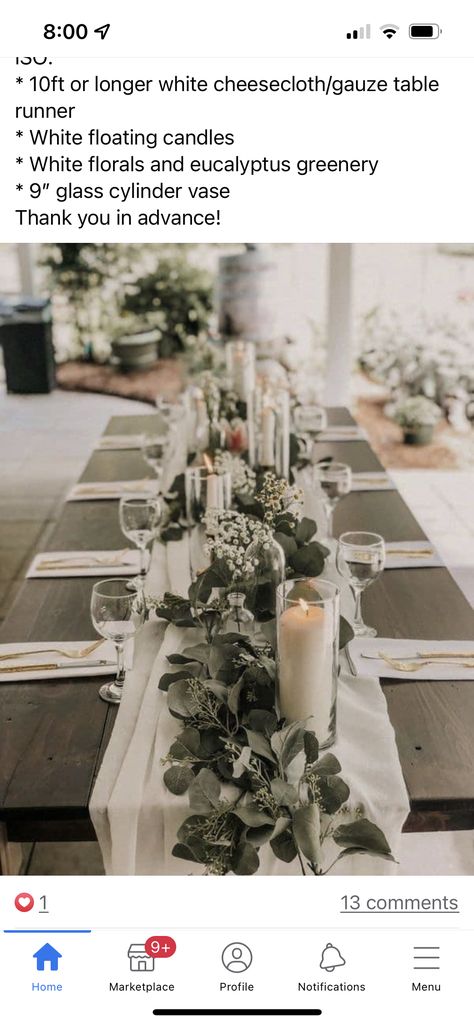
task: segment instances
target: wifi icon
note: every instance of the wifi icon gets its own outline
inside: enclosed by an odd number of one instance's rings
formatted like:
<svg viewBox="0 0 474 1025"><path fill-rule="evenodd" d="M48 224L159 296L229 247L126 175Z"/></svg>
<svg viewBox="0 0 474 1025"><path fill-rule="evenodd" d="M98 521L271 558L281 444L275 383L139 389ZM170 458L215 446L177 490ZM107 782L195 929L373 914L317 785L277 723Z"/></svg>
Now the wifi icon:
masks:
<svg viewBox="0 0 474 1025"><path fill-rule="evenodd" d="M380 27L380 29L386 38L391 39L396 34L400 27L393 24L388 24Z"/></svg>

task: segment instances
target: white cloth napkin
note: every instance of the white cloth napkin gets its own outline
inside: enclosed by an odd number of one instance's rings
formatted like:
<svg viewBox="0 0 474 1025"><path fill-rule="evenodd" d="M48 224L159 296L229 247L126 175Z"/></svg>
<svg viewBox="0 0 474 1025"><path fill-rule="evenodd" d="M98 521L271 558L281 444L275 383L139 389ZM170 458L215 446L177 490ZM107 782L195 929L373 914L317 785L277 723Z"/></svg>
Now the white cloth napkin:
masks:
<svg viewBox="0 0 474 1025"><path fill-rule="evenodd" d="M316 439L317 442L359 441L367 439L367 433L364 429L357 425L344 425L336 426L332 425L320 431Z"/></svg>
<svg viewBox="0 0 474 1025"><path fill-rule="evenodd" d="M474 680L474 658L471 659L472 668L463 668L459 663L463 662L462 654L474 656L474 640L456 641L444 640L400 639L378 637L374 638L354 638L348 646L351 659L357 672L363 674L369 671L380 677L417 681L422 680ZM382 659L377 657L380 652L392 658L412 664L418 661L409 657L422 653L446 654L447 661L454 660L452 664L446 664L439 657L413 672L401 671L395 669Z"/></svg>
<svg viewBox="0 0 474 1025"><path fill-rule="evenodd" d="M352 474L352 482L351 491L375 491L396 490L396 486L386 471L365 471L363 472L356 472Z"/></svg>
<svg viewBox="0 0 474 1025"><path fill-rule="evenodd" d="M0 657L22 651L26 654L22 657L13 659L1 659L0 664L0 683L16 683L30 681L40 682L45 680L66 678L70 679L114 675L117 670L117 659L115 645L107 640L81 661L81 665L74 668L68 664L75 661L50 649L55 648L73 652L85 648L94 642L90 640L69 642L57 641L0 644ZM27 668L36 665L65 663L62 668L39 671ZM87 665L88 661L106 660L107 665L91 667ZM20 671L6 672L6 667L21 667Z"/></svg>
<svg viewBox="0 0 474 1025"><path fill-rule="evenodd" d="M180 824L189 812L186 795L180 798L168 793L163 781L164 766L162 761L179 731L179 723L169 714L166 695L158 690L159 678L170 669L166 656L201 639L201 632L169 626L160 647L164 628L152 621L142 633L133 672L128 674L116 724L91 798L90 813L100 844L107 873L129 875L202 874L203 868L173 857L171 853ZM355 680L347 673L342 673L338 696L338 737L334 749L351 787L351 806L363 801L364 813L384 830L396 858L402 825L410 809L384 697L377 680L366 676ZM149 580L150 593L158 593L169 588L185 595L186 583L183 576L186 558L186 538L165 548L155 549ZM396 867L390 862L357 855L341 862L341 874L366 874L392 873ZM298 874L298 862L288 865L276 860L269 849L262 855L261 874ZM337 850L328 852L329 859L336 857ZM336 571L330 565L326 577ZM344 595L344 608L349 599Z"/></svg>
<svg viewBox="0 0 474 1025"><path fill-rule="evenodd" d="M66 501L83 501L113 499L118 499L125 495L130 496L155 496L157 492L157 485L155 480L146 478L133 481L93 482L84 482L74 485L67 496Z"/></svg>
<svg viewBox="0 0 474 1025"><path fill-rule="evenodd" d="M115 435L103 435L96 441L95 449L105 451L115 451L139 449L142 447L143 435L139 434L119 434Z"/></svg>
<svg viewBox="0 0 474 1025"><path fill-rule="evenodd" d="M441 558L432 544L428 541L411 541L405 542L401 541L393 542L386 541L386 556L385 569L390 569L430 567L435 567L443 565ZM426 552L425 556L421 553Z"/></svg>
<svg viewBox="0 0 474 1025"><path fill-rule="evenodd" d="M138 550L124 548L123 552L112 550L76 551L55 551L37 553L29 567L26 575L27 579L38 578L104 577L137 575L140 567L140 556Z"/></svg>

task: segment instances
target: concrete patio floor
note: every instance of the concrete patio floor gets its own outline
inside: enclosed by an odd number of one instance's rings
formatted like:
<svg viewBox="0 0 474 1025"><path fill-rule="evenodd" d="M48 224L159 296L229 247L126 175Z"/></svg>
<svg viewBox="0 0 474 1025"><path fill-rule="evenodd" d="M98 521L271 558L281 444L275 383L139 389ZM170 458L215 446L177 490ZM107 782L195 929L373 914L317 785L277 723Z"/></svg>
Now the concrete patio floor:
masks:
<svg viewBox="0 0 474 1025"><path fill-rule="evenodd" d="M18 588L32 552L51 529L60 511L62 500L69 486L76 480L88 458L93 444L112 415L150 413L150 406L143 403L101 395L56 391L48 396L11 396L1 390L0 398L0 619L4 617ZM394 471L397 485L433 544L437 546L448 567L469 600L474 604L474 523L472 515L472 496L474 492L474 471L408 471ZM430 837L407 836L403 837L402 874L474 874L474 834L434 834ZM100 874L103 868L97 844L38 844L25 850L23 869L27 874Z"/></svg>

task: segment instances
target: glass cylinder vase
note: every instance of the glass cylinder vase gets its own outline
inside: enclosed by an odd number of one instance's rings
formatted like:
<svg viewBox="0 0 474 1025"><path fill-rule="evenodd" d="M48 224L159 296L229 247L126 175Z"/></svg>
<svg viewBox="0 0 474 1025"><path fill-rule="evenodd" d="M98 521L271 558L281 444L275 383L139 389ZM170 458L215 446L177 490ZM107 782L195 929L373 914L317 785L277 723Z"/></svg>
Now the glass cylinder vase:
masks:
<svg viewBox="0 0 474 1025"><path fill-rule="evenodd" d="M280 585L277 594L277 703L280 716L289 722L307 720L307 728L315 733L321 749L327 748L334 740L336 725L336 700L338 665L340 603L340 591L332 582L318 578L297 578Z"/></svg>
<svg viewBox="0 0 474 1025"><path fill-rule="evenodd" d="M240 340L226 342L225 350L227 374L231 389L236 393L240 401L248 403L255 386L256 375L255 368L255 346L253 342Z"/></svg>

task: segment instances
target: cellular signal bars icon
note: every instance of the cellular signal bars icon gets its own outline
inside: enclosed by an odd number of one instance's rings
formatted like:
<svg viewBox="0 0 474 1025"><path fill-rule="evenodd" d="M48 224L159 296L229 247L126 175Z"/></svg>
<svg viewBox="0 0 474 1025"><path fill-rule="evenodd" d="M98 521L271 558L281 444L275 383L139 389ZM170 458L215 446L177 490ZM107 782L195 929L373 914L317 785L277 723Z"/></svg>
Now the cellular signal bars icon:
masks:
<svg viewBox="0 0 474 1025"><path fill-rule="evenodd" d="M366 23L366 27L363 26L358 29L355 29L349 32L347 32L346 37L349 40L356 40L371 39L371 25Z"/></svg>

